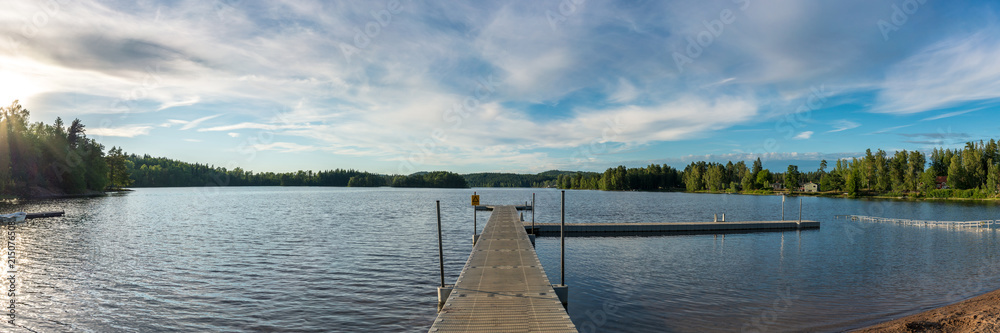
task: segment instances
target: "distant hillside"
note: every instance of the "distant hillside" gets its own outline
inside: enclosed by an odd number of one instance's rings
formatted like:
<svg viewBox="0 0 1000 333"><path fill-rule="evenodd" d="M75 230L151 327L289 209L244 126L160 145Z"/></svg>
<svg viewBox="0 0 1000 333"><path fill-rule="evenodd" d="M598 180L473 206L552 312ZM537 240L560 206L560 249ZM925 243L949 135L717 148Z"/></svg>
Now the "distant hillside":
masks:
<svg viewBox="0 0 1000 333"><path fill-rule="evenodd" d="M550 170L537 174L494 173L475 173L463 175L471 188L472 187L557 187L557 182L560 176L568 176L575 175L579 172L571 171Z"/></svg>

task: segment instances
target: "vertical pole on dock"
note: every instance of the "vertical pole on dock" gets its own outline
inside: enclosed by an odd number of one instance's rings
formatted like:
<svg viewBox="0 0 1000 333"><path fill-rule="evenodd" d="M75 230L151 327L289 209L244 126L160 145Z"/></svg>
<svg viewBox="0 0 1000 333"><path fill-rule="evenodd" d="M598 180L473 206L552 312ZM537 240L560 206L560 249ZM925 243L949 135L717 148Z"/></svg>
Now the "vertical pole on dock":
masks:
<svg viewBox="0 0 1000 333"><path fill-rule="evenodd" d="M785 220L784 215L784 210L785 196L783 193L782 197L782 201L781 216L781 221L783 221Z"/></svg>
<svg viewBox="0 0 1000 333"><path fill-rule="evenodd" d="M443 253L442 230L441 224L440 205L440 200L436 201L437 218L439 245L439 257L440 269L441 287L444 288L445 286L444 268L443 263Z"/></svg>
<svg viewBox="0 0 1000 333"><path fill-rule="evenodd" d="M801 223L802 221L802 198L800 197L799 221L797 222Z"/></svg>
<svg viewBox="0 0 1000 333"><path fill-rule="evenodd" d="M560 228L561 250L561 285L565 285L565 237L564 233L565 221L565 189L561 193L561 224Z"/></svg>
<svg viewBox="0 0 1000 333"><path fill-rule="evenodd" d="M474 222L473 245L475 245L476 241L476 236L478 232L477 221L477 206L473 206L474 218ZM478 193L474 192L474 196Z"/></svg>
<svg viewBox="0 0 1000 333"><path fill-rule="evenodd" d="M535 222L535 209L534 211L535 205L535 193L533 193L532 196L532 201L531 205L532 209L532 234L534 234Z"/></svg>

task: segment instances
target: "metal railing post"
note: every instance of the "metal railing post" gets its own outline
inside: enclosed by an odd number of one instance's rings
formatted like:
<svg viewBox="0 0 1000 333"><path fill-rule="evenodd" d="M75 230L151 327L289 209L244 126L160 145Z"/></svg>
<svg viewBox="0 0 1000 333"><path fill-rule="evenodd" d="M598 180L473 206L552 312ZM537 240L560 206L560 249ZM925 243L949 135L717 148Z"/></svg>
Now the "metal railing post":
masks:
<svg viewBox="0 0 1000 333"><path fill-rule="evenodd" d="M561 250L561 285L565 285L565 235L564 231L565 225L565 190L563 190L561 194L561 223L560 228Z"/></svg>
<svg viewBox="0 0 1000 333"><path fill-rule="evenodd" d="M442 229L440 209L440 200L436 201L437 219L439 247L439 255L441 286L443 289L445 286L444 268L443 257L443 252Z"/></svg>

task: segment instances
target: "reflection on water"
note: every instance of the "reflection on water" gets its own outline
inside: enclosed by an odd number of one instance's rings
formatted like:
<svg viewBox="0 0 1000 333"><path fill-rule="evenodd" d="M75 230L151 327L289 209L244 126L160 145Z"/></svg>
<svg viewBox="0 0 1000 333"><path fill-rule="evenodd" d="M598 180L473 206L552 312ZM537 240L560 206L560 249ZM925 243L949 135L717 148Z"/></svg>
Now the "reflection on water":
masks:
<svg viewBox="0 0 1000 333"><path fill-rule="evenodd" d="M41 332L193 331L426 331L435 316L438 259L433 200L442 200L447 279L454 282L471 249L472 211L468 205L471 190L304 188L229 188L221 189L141 189L129 194L98 198L5 203L0 212L66 210L66 217L34 220L20 227L20 324ZM567 282L570 286L570 315L581 330L620 331L838 331L948 303L1000 287L996 229L959 230L866 223L833 218L848 214L931 220L985 220L1000 217L995 204L882 201L804 198L803 218L824 223L820 230L738 234L649 237L574 237L567 240ZM711 221L714 214L726 213L728 221L773 220L781 218L781 197L666 193L567 191L567 222L670 222ZM537 191L537 222L558 222L558 191L535 189L477 189L484 203L521 204ZM538 254L552 281L558 280L558 238L541 237L537 241ZM785 216L798 216L798 205L788 205ZM480 230L490 213L479 212Z"/></svg>

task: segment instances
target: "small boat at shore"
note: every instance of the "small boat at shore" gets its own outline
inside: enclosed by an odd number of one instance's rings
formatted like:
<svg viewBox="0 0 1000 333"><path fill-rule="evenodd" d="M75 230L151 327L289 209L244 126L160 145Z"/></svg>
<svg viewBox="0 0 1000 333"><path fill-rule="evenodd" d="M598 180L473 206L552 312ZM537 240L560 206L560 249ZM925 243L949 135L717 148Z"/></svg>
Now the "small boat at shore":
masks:
<svg viewBox="0 0 1000 333"><path fill-rule="evenodd" d="M26 212L15 212L17 213L6 214L0 215L0 223L8 224L11 223L20 223L24 222L27 216Z"/></svg>

